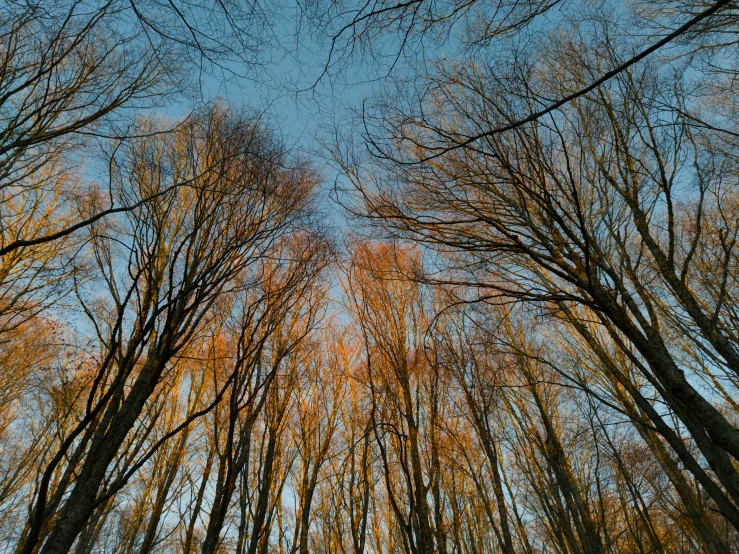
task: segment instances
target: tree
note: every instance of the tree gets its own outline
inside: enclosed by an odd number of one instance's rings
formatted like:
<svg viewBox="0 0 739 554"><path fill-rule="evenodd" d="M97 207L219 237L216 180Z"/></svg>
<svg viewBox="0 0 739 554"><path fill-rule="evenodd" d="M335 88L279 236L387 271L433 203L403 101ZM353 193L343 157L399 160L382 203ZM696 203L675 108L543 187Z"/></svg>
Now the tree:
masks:
<svg viewBox="0 0 739 554"><path fill-rule="evenodd" d="M730 523L737 528L737 430L722 404L729 395L717 376L731 389L735 384L737 341L733 309L736 222L733 191L724 184L733 172L734 151L724 142L720 151L711 140L718 132L696 129L689 118L671 108L688 103L686 75L658 65L624 70L605 84L541 120L434 157L438 141L452 141L474 128L499 126L532 108L538 95L564 94L585 84L600 65L621 58L609 44L591 51L580 27L551 41L552 58L533 66L522 60L507 73L497 73L472 65L450 63L440 69L434 93L421 117L388 114L389 127L398 131L397 151L410 163L388 163L373 189L366 176L352 173L363 215L382 223L389 232L434 248L448 273L435 281L476 287L482 300L534 302L553 320L566 322L572 333L580 334L597 353L603 353L590 327L593 320L607 343L620 351L646 381L642 386L625 379L621 370L609 369ZM656 395L687 430L700 457L691 453L675 426L659 414L651 397ZM705 280L704 255L713 259L712 278ZM706 395L695 386L697 378L714 391Z"/></svg>
<svg viewBox="0 0 739 554"><path fill-rule="evenodd" d="M149 108L166 105L200 84L195 72L212 73L240 63L245 72L258 61L258 47L266 42L255 30L254 21L261 21L259 28L268 29L263 14L246 3L190 2L182 6L154 1L100 0L65 0L51 4L40 1L7 3L0 11L0 105L2 109L0 128L0 256L5 257L21 249L28 259L36 246L58 240L108 215L134 208L120 201L130 200L108 195L107 205L80 214L59 195L85 195L78 181L81 172L72 170L84 157L88 160L96 137L122 139L147 132L137 128L136 117Z"/></svg>
<svg viewBox="0 0 739 554"><path fill-rule="evenodd" d="M280 237L290 233L299 222L306 224L305 210L310 204L315 181L307 168L284 169L282 153L257 124L218 108L193 119L175 135L143 139L131 149L118 177L121 196L136 199L146 197L184 175L198 176L189 188L174 189L124 216L114 237L112 229L93 227L92 250L102 283L108 290L108 302L91 305L78 293L102 349L81 392L83 407L77 423L45 466L20 551L31 552L47 533L41 552L68 549L96 507L120 490L132 476L132 470L105 484L107 471L162 379L171 371L171 362L207 322L218 316L214 309L222 299L259 280L258 261L269 255ZM64 488L51 491L48 486L67 455L82 465L65 469L77 477ZM149 449L132 467L142 464L155 450Z"/></svg>

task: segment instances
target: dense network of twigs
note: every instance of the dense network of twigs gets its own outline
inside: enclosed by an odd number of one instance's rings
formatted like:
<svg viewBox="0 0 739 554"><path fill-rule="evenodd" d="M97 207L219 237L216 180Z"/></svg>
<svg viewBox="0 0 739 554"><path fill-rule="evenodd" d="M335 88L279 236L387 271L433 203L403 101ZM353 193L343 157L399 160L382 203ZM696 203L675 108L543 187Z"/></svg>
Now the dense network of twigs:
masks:
<svg viewBox="0 0 739 554"><path fill-rule="evenodd" d="M0 5L0 553L444 554L739 554L739 4L730 0L587 1L565 0L344 0L262 4L239 0L9 0ZM324 167L292 153L264 121L236 103L205 101L179 119L162 112L203 95L205 80L259 78L263 52L285 28L284 14L296 13L297 45L309 34L323 61L311 88L357 70L381 86L349 123L319 137ZM326 196L348 224L327 225ZM321 184L333 171L337 184L332 195Z"/></svg>

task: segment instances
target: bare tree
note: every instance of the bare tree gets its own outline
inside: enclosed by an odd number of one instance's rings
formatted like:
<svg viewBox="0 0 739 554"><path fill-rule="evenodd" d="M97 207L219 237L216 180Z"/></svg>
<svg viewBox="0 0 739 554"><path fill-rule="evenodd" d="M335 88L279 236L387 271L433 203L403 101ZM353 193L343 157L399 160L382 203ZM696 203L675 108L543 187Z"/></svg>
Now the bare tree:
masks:
<svg viewBox="0 0 739 554"><path fill-rule="evenodd" d="M245 72L258 63L259 49L267 44L267 36L255 29L267 30L271 22L265 13L249 3L233 2L226 3L190 2L179 6L172 2L113 0L64 0L57 2L9 2L0 9L0 193L0 257L22 249L25 258L34 253L33 247L60 239L108 215L134 208L126 199L109 194L104 205L80 213L59 195L84 196L84 188L64 175L84 161L89 162L94 137L122 139L147 132L137 128L135 117L145 109L166 105L201 85L200 76L239 67ZM87 163L89 171L105 175L107 169Z"/></svg>
<svg viewBox="0 0 739 554"><path fill-rule="evenodd" d="M725 182L733 177L733 151L713 149L709 134L701 134L670 106L685 104L684 74L661 74L657 65L625 70L601 87L548 118L428 161L438 139L454 141L467 129L509 121L535 104L534 86L545 87L554 94L585 84L600 63L619 58L611 47L583 53L585 38L577 30L551 40L552 59L535 68L522 62L508 73L496 74L474 66L443 67L428 109L421 118L389 116L388 123L397 133L399 152L409 160L426 159L422 165L389 164L372 189L366 176L355 181L365 215L385 224L389 231L430 246L440 253L449 272L438 281L477 287L481 298L535 302L557 320L564 320L599 352L591 327L593 321L647 381L641 386L622 378L620 383L733 526L739 525L736 490L737 428L718 400L726 403L735 382L737 345L733 309L736 222L732 189ZM664 419L649 398L656 394L688 431L700 458L689 451L674 424ZM714 392L706 395L696 387L694 378L704 381ZM715 266L703 270L704 256L710 256Z"/></svg>
<svg viewBox="0 0 739 554"><path fill-rule="evenodd" d="M167 187L167 181L185 175L199 175L191 187L171 191L127 215L115 240L103 228L94 228L93 251L103 282L109 290L108 305L82 303L101 344L101 353L87 387L82 390L84 406L80 418L44 470L20 551L32 552L45 533L49 533L41 552L69 548L94 509L122 488L131 476L131 470L102 487L109 467L177 353L185 347L204 322L218 315L214 308L223 296L248 284L248 272L267 254L277 239L292 230L309 204L315 181L306 168L284 169L282 153L256 124L218 109L194 119L175 136L165 135L154 141L145 138L130 151L125 172L119 174L122 196L137 199ZM76 475L70 489L49 490L50 481L67 455L80 461L81 467L66 467ZM208 166L217 159L216 167L201 175L203 165Z"/></svg>

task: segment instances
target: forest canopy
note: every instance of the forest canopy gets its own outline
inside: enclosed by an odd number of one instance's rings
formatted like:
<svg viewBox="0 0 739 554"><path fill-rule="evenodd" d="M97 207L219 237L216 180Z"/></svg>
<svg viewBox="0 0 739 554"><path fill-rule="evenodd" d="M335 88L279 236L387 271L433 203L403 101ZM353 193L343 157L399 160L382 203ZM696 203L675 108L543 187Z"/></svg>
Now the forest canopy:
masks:
<svg viewBox="0 0 739 554"><path fill-rule="evenodd" d="M251 2L244 0L9 0L0 5L0 552L23 554L89 553L386 554L628 554L739 553L739 3L729 0L588 1L584 0L310 0Z"/></svg>

